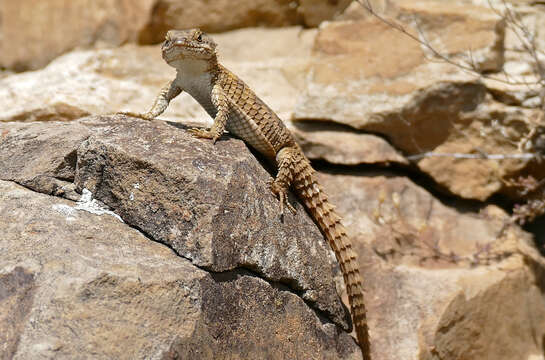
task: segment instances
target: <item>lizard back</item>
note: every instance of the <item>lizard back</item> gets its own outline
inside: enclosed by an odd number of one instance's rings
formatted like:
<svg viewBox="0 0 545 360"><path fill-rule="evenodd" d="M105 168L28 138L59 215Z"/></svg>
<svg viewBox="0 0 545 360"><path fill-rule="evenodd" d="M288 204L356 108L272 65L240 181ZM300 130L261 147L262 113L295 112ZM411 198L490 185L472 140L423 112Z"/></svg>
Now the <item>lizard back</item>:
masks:
<svg viewBox="0 0 545 360"><path fill-rule="evenodd" d="M223 66L219 65L219 70L216 81L218 81L230 101L231 110L227 124L227 130L242 139L262 154L272 160L283 147L289 146L293 146L295 142L290 132L280 118L251 90L247 84Z"/></svg>

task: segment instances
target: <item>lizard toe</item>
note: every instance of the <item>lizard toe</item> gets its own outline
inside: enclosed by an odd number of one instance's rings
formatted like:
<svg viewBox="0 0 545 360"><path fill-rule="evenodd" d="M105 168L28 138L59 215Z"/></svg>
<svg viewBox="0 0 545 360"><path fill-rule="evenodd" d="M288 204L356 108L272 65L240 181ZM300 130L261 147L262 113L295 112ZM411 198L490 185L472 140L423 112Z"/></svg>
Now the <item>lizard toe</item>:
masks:
<svg viewBox="0 0 545 360"><path fill-rule="evenodd" d="M208 130L197 128L192 128L188 130L193 136L199 138L212 139L214 138L210 131Z"/></svg>
<svg viewBox="0 0 545 360"><path fill-rule="evenodd" d="M143 113L125 112L117 112L116 115L122 115L127 116L134 117L146 120L153 120L154 117L151 114L147 113Z"/></svg>

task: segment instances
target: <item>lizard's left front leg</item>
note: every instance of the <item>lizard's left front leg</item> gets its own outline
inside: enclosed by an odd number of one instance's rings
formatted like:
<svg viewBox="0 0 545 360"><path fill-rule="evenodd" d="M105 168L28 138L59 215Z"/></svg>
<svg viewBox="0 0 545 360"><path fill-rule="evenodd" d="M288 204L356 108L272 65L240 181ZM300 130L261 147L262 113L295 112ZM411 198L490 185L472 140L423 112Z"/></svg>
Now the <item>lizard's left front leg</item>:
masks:
<svg viewBox="0 0 545 360"><path fill-rule="evenodd" d="M201 138L212 139L214 143L221 137L225 130L228 118L229 110L229 100L225 93L220 85L214 85L212 89L211 99L214 106L216 107L217 111L212 127L208 130L203 129L195 128L188 130L195 136Z"/></svg>

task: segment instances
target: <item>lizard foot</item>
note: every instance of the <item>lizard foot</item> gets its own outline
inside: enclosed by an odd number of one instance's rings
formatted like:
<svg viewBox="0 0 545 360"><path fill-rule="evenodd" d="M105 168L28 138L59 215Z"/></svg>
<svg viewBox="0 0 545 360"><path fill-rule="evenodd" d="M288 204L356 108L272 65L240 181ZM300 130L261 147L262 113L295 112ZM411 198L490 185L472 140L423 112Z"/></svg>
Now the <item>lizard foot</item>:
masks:
<svg viewBox="0 0 545 360"><path fill-rule="evenodd" d="M125 112L117 112L116 115L122 115L134 117L139 118L146 120L153 120L154 118L151 114L147 113L143 113Z"/></svg>
<svg viewBox="0 0 545 360"><path fill-rule="evenodd" d="M211 130L207 130L198 128L192 128L188 130L194 137L208 139L212 139L214 144L221 136L221 134L218 134Z"/></svg>
<svg viewBox="0 0 545 360"><path fill-rule="evenodd" d="M283 219L284 213L284 206L286 206L293 214L297 214L297 210L289 203L287 193L287 189L282 188L278 183L271 179L267 181L270 188L274 195L278 197L279 201L280 209L280 214Z"/></svg>

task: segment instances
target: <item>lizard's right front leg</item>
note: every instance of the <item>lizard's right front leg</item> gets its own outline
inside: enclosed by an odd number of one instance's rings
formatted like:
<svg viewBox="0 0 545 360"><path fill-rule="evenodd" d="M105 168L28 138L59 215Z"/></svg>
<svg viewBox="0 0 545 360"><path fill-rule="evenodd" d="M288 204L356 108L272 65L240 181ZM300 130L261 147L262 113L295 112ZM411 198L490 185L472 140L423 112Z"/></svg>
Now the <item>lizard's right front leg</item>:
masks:
<svg viewBox="0 0 545 360"><path fill-rule="evenodd" d="M294 179L296 164L299 158L300 158L298 149L294 147L283 147L278 153L276 157L278 168L277 175L274 181L270 182L270 188L274 195L278 197L279 201L281 219L284 215L284 205L293 213L296 214L296 209L289 203L287 194L293 180Z"/></svg>
<svg viewBox="0 0 545 360"><path fill-rule="evenodd" d="M147 120L151 120L155 118L161 114L166 110L168 106L170 101L181 93L182 89L176 85L174 80L166 84L161 90L159 94L156 98L154 103L152 107L148 112L144 113L122 112L117 113L121 114L141 118Z"/></svg>
<svg viewBox="0 0 545 360"><path fill-rule="evenodd" d="M225 130L228 119L229 110L229 106L230 106L228 97L222 89L221 86L217 84L213 86L211 96L211 100L214 105L217 109L217 113L215 117L214 122L211 128L207 130L203 129L195 128L188 130L196 137L208 139L212 139L214 143L221 137Z"/></svg>

